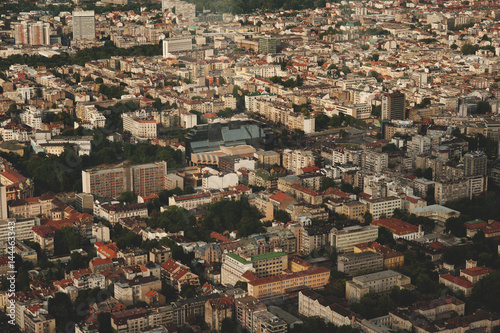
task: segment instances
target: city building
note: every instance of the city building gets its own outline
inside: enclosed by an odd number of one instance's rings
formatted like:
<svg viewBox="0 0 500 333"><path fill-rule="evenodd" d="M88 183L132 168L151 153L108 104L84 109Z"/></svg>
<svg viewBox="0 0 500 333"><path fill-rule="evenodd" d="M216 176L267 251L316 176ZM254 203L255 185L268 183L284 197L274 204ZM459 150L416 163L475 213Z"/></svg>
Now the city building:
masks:
<svg viewBox="0 0 500 333"><path fill-rule="evenodd" d="M10 228L14 225L14 229L16 240L22 241L23 240L29 240L33 241L34 239L33 226L40 226L40 219L35 217L34 218L20 219L13 218L9 218L4 220L0 220L0 249L6 249L8 244L7 243L9 235Z"/></svg>
<svg viewBox="0 0 500 333"><path fill-rule="evenodd" d="M304 316L309 317L318 316L327 322L331 323L338 327L346 325L354 325L357 315L349 310L346 302L345 301L334 296L324 297L317 293L311 290L301 290L298 295L298 313Z"/></svg>
<svg viewBox="0 0 500 333"><path fill-rule="evenodd" d="M180 37L178 38L168 38L163 40L163 58L172 57L172 52L175 52L192 50L193 46L193 43L191 38Z"/></svg>
<svg viewBox="0 0 500 333"><path fill-rule="evenodd" d="M261 53L276 53L277 48L276 47L277 41L275 37L266 37L262 38L259 38L258 45L258 52Z"/></svg>
<svg viewBox="0 0 500 333"><path fill-rule="evenodd" d="M109 198L117 198L122 192L133 192L140 196L147 196L153 193L158 193L166 188L167 165L165 161L145 164L133 165L134 166L127 165L111 168L90 169L82 170L82 187L83 193L91 194L98 197Z"/></svg>
<svg viewBox="0 0 500 333"><path fill-rule="evenodd" d="M247 270L262 278L281 274L288 266L288 257L286 253L280 252L270 252L249 256L243 255L239 255L232 253L225 254L222 258L221 277L221 284L234 286L238 281L242 280L243 275Z"/></svg>
<svg viewBox="0 0 500 333"><path fill-rule="evenodd" d="M209 300L205 303L205 321L209 327L210 330L216 331L220 331L222 326L222 321L226 318L233 318L233 303L229 297L225 297L218 298Z"/></svg>
<svg viewBox="0 0 500 333"><path fill-rule="evenodd" d="M354 277L351 281L346 281L346 298L350 303L355 302L359 302L363 296L369 293L381 293L390 291L393 287L406 288L412 288L410 278L400 273L390 270L358 276Z"/></svg>
<svg viewBox="0 0 500 333"><path fill-rule="evenodd" d="M440 205L443 205L447 202L469 197L469 181L466 179L457 179L459 180L441 181L436 181L435 186L435 193L434 191L435 202Z"/></svg>
<svg viewBox="0 0 500 333"><path fill-rule="evenodd" d="M354 226L346 227L342 229L331 233L331 239L330 244L335 247L338 253L349 252L354 252L354 246L357 244L374 241L378 238L378 228L370 225L366 226Z"/></svg>
<svg viewBox="0 0 500 333"><path fill-rule="evenodd" d="M246 272L243 277L246 281L248 286L248 294L258 299L282 295L291 288L301 285L314 289L323 287L328 283L330 275L330 270L323 267L319 267L297 272L281 274L264 278L259 278L250 272Z"/></svg>
<svg viewBox="0 0 500 333"><path fill-rule="evenodd" d="M416 226L406 222L400 220L396 218L390 218L388 219L381 219L373 221L371 224L377 227L383 227L390 231L393 235L393 239L397 239L401 238L407 240L412 240L417 239L423 237L424 233L421 226Z"/></svg>
<svg viewBox="0 0 500 333"><path fill-rule="evenodd" d="M4 220L8 218L8 214L7 201L6 187L4 185L0 185L0 220Z"/></svg>
<svg viewBox="0 0 500 333"><path fill-rule="evenodd" d="M441 205L434 204L428 206L410 209L410 213L414 214L418 217L422 216L427 217L435 221L440 226L444 227L446 220L453 217L460 217L460 212Z"/></svg>
<svg viewBox="0 0 500 333"><path fill-rule="evenodd" d="M469 176L487 176L487 157L485 153L479 152L473 153L468 153L463 156L464 168L464 176L468 177Z"/></svg>
<svg viewBox="0 0 500 333"><path fill-rule="evenodd" d="M192 194L182 195L178 195L180 196L175 195L169 198L169 206L175 206L183 208L187 210L194 209L202 205L210 203L212 200L210 192L206 191L207 192L201 192Z"/></svg>
<svg viewBox="0 0 500 333"><path fill-rule="evenodd" d="M398 91L391 93L384 93L382 97L382 120L402 120L406 119L405 112L405 95Z"/></svg>
<svg viewBox="0 0 500 333"><path fill-rule="evenodd" d="M95 23L95 13L92 9L87 11L73 11L73 22L72 20L73 28L73 40L91 40L95 39L96 34Z"/></svg>
<svg viewBox="0 0 500 333"><path fill-rule="evenodd" d="M365 252L355 253L346 253L339 256L337 260L337 270L344 273L348 275L352 275L356 273L362 272L366 273L369 272L373 272L382 270L384 265L384 256L381 254L369 251Z"/></svg>
<svg viewBox="0 0 500 333"><path fill-rule="evenodd" d="M368 212L372 215L373 220L377 220L381 218L388 218L392 217L395 209L402 209L402 203L403 203L402 199L394 196L392 197L379 198L371 199L363 199L363 202L367 203L367 208Z"/></svg>

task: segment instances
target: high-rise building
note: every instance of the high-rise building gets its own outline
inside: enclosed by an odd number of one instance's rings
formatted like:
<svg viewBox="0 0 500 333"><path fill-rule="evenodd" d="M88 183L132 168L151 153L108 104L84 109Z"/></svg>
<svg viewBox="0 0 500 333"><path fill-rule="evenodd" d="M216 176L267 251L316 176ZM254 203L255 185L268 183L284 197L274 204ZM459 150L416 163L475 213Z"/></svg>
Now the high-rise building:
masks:
<svg viewBox="0 0 500 333"><path fill-rule="evenodd" d="M18 45L31 45L35 46L42 45L50 45L50 26L48 23L40 22L27 22L25 21L14 25L14 33L15 43Z"/></svg>
<svg viewBox="0 0 500 333"><path fill-rule="evenodd" d="M277 46L276 38L272 37L266 37L264 38L260 38L259 41L259 53L276 53L276 44Z"/></svg>
<svg viewBox="0 0 500 333"><path fill-rule="evenodd" d="M162 0L162 11L168 11L166 10L173 11L176 15L180 15L184 18L190 19L194 19L196 16L196 5L185 1L175 0Z"/></svg>
<svg viewBox="0 0 500 333"><path fill-rule="evenodd" d="M82 185L83 193L88 193L99 197L114 198L118 197L121 193L133 191L140 196L145 196L162 191L166 188L167 165L165 161L131 166L124 166L112 168L100 169L91 169L82 171Z"/></svg>
<svg viewBox="0 0 500 333"><path fill-rule="evenodd" d="M464 154L464 169L465 167L464 174L466 176L479 176L477 175L486 176L487 174L487 157L484 153L480 152L475 152L471 153Z"/></svg>
<svg viewBox="0 0 500 333"><path fill-rule="evenodd" d="M95 38L95 12L91 10L92 11L73 11L73 39L76 40L86 39L91 40Z"/></svg>
<svg viewBox="0 0 500 333"><path fill-rule="evenodd" d="M391 93L385 93L382 97L382 120L405 120L405 95L398 91Z"/></svg>
<svg viewBox="0 0 500 333"><path fill-rule="evenodd" d="M24 21L15 25L14 26L14 32L15 44L18 45L24 45L28 44L29 39L28 28L28 23Z"/></svg>

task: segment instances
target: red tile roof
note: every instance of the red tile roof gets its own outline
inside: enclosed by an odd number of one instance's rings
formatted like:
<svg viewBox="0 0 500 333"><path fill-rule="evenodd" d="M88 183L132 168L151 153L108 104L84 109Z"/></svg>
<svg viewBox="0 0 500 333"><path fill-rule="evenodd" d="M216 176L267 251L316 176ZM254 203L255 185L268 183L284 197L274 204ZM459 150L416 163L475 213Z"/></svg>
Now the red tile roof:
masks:
<svg viewBox="0 0 500 333"><path fill-rule="evenodd" d="M443 274L445 275L441 275L440 278L444 279L452 283L462 287L465 288L473 288L474 285L470 281L463 277L456 277L449 274Z"/></svg>
<svg viewBox="0 0 500 333"><path fill-rule="evenodd" d="M380 219L372 222L371 224L378 227L382 226L389 230L394 234L399 235L405 235L418 232L418 227L409 223L400 220L396 218L391 218L389 219Z"/></svg>

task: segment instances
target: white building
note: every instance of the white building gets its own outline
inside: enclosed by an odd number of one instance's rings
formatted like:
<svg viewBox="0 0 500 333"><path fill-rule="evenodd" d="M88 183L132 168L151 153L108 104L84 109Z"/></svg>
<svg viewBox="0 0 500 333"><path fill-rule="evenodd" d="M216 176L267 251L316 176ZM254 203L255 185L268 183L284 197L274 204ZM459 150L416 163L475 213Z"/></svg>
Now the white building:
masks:
<svg viewBox="0 0 500 333"><path fill-rule="evenodd" d="M239 182L238 175L235 173L227 173L229 174L206 175L203 176L202 181L202 186L203 190L222 190L227 188L231 186L236 186Z"/></svg>
<svg viewBox="0 0 500 333"><path fill-rule="evenodd" d="M72 20L73 27L73 39L76 40L86 39L89 40L95 39L95 13L92 9L88 11L73 11L73 22Z"/></svg>
<svg viewBox="0 0 500 333"><path fill-rule="evenodd" d="M15 235L16 240L34 240L34 234L32 228L40 225L40 219L38 218L19 219L11 218L0 220L0 249L6 249L7 245L9 234L12 230L8 228L14 225L14 229Z"/></svg>
<svg viewBox="0 0 500 333"><path fill-rule="evenodd" d="M253 265L251 261L248 261L236 254L230 253L223 255L222 261L221 274L221 284L226 285L224 286L230 285L234 286L237 282L241 280L241 276L247 271L255 272Z"/></svg>
<svg viewBox="0 0 500 333"><path fill-rule="evenodd" d="M197 117L195 114L184 112L185 113L181 113L181 125L182 127L187 129L192 127L197 126Z"/></svg>
<svg viewBox="0 0 500 333"><path fill-rule="evenodd" d="M192 50L193 46L192 40L191 38L187 38L183 37L185 38L168 38L163 40L163 57L165 58L172 57L172 52L185 51Z"/></svg>
<svg viewBox="0 0 500 333"><path fill-rule="evenodd" d="M190 194L178 196L175 195L169 198L169 206L177 206L189 210L196 208L199 206L210 203L211 201L211 192L199 192L201 193Z"/></svg>

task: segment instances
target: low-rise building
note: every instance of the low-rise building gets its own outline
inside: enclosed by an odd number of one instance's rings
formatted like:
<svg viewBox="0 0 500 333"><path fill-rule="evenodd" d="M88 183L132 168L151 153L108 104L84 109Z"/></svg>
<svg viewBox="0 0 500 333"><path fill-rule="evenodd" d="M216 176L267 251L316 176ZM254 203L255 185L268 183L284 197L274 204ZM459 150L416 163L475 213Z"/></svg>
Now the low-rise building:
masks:
<svg viewBox="0 0 500 333"><path fill-rule="evenodd" d="M304 290L299 292L298 297L298 313L307 317L317 316L323 319L327 322L334 324L336 326L353 325L357 316L357 315L349 310L346 302L345 301L334 296L324 297L317 293L311 290Z"/></svg>
<svg viewBox="0 0 500 333"><path fill-rule="evenodd" d="M406 288L411 288L411 279L408 277L402 274L392 270L385 271L358 276L354 277L351 281L346 281L346 299L350 302L359 302L363 296L369 293L381 293L390 291L393 287Z"/></svg>
<svg viewBox="0 0 500 333"><path fill-rule="evenodd" d="M368 252L352 253L347 253L339 256L337 260L337 270L344 273L348 275L352 275L356 273L363 272L370 272L379 271L383 269L384 259L383 255L375 252L367 251Z"/></svg>
<svg viewBox="0 0 500 333"><path fill-rule="evenodd" d="M421 226L416 226L398 219L396 218L390 218L388 219L380 219L372 222L371 225L378 227L383 227L389 230L393 234L393 238L397 239L401 238L407 240L412 240L417 239L423 237L424 233L422 230Z"/></svg>

